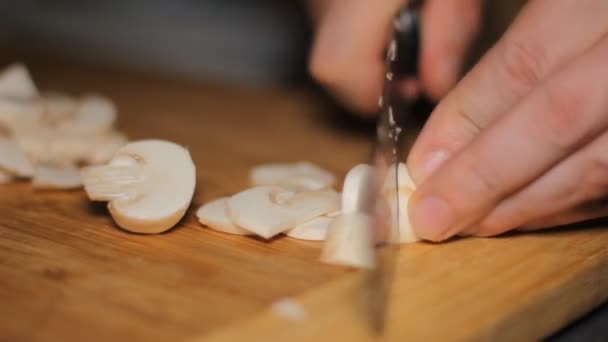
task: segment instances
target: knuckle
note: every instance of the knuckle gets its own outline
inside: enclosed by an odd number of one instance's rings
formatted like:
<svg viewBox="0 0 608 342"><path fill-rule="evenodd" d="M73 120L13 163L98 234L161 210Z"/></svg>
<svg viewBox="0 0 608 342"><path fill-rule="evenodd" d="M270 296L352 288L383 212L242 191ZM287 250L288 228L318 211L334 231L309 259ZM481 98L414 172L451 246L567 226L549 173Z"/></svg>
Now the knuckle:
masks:
<svg viewBox="0 0 608 342"><path fill-rule="evenodd" d="M475 193L483 197L478 199L485 203L485 199L493 199L499 195L500 190L498 173L492 171L492 167L489 167L489 163L485 163L480 160L469 162L469 168L471 175L474 179Z"/></svg>
<svg viewBox="0 0 608 342"><path fill-rule="evenodd" d="M547 60L544 48L533 40L523 41L516 39L510 39L505 41L502 56L503 68L509 81L520 87L530 88L541 80Z"/></svg>
<svg viewBox="0 0 608 342"><path fill-rule="evenodd" d="M466 110L462 103L457 104L454 108L453 114L459 119L459 121L464 124L459 125L467 135L467 136L474 137L480 134L483 128L476 118L476 116L472 114L471 115L472 111Z"/></svg>
<svg viewBox="0 0 608 342"><path fill-rule="evenodd" d="M340 70L341 66L340 63L335 63L333 58L328 58L324 54L320 52L314 51L311 55L308 65L309 72L313 78L322 84L327 85L335 85L341 82Z"/></svg>
<svg viewBox="0 0 608 342"><path fill-rule="evenodd" d="M558 87L547 87L541 92L544 103L544 107L539 114L542 119L542 123L548 132L548 138L553 140L554 145L562 149L567 149L581 137L584 122L580 116L586 101L585 96L582 92L562 86Z"/></svg>
<svg viewBox="0 0 608 342"><path fill-rule="evenodd" d="M600 153L595 156L591 159L591 167L589 173L584 177L586 184L582 200L593 200L605 197L608 192L608 155Z"/></svg>

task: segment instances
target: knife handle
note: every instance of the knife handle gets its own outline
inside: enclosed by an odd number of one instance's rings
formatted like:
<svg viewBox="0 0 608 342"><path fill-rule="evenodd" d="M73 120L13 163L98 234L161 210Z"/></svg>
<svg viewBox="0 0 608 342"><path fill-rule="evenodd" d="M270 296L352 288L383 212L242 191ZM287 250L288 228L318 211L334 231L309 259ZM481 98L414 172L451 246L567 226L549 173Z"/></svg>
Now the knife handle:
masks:
<svg viewBox="0 0 608 342"><path fill-rule="evenodd" d="M406 76L416 76L418 72L420 41L420 17L419 13L420 1L411 1L409 5L400 10L393 23L394 31L394 36L396 44L396 59L393 65L393 71L398 78Z"/></svg>

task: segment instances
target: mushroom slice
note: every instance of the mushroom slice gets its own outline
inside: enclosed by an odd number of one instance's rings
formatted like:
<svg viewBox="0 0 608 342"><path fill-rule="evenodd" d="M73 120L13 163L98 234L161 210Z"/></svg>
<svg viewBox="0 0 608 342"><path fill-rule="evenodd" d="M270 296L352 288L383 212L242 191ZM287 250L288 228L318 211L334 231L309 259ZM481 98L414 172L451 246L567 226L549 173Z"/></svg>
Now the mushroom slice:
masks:
<svg viewBox="0 0 608 342"><path fill-rule="evenodd" d="M32 182L33 187L43 189L74 189L82 187L82 183L79 171L76 167L72 166L37 165L39 166L36 166Z"/></svg>
<svg viewBox="0 0 608 342"><path fill-rule="evenodd" d="M6 184L12 182L14 179L14 177L10 174L1 170L0 171L0 184Z"/></svg>
<svg viewBox="0 0 608 342"><path fill-rule="evenodd" d="M94 149L95 139L91 137L89 138L79 136L61 135L57 135L51 138L50 138L46 146L47 155L41 159L51 163L64 165L75 164L79 163L87 159Z"/></svg>
<svg viewBox="0 0 608 342"><path fill-rule="evenodd" d="M402 162L398 164L397 170L397 174L396 176L394 170L395 166L394 164L388 169L389 171L386 176L386 178L383 187L383 192L392 191L397 187L397 183L394 176L398 177L398 186L414 190L416 186L410 176L405 163Z"/></svg>
<svg viewBox="0 0 608 342"><path fill-rule="evenodd" d="M196 183L195 166L188 151L183 147L171 142L160 140L144 140L131 143L119 149L108 165L87 167L82 170L81 175L85 189L90 199L96 201L108 201L108 208L113 218L120 227L132 232L153 234L162 232L174 226L184 215L192 199Z"/></svg>
<svg viewBox="0 0 608 342"><path fill-rule="evenodd" d="M25 65L20 63L15 63L4 69L0 74L0 97L22 99L30 99L38 96L38 91Z"/></svg>
<svg viewBox="0 0 608 342"><path fill-rule="evenodd" d="M365 207L367 204L365 200L369 191L370 191L369 184L373 175L373 168L367 164L359 164L349 171L344 181L342 195L342 213L349 213L365 211Z"/></svg>
<svg viewBox="0 0 608 342"><path fill-rule="evenodd" d="M228 200L228 212L234 224L267 239L303 223L325 214L336 211L339 207L340 197L338 193L330 190L324 191L310 191L297 193L278 186L259 186L244 191L234 196Z"/></svg>
<svg viewBox="0 0 608 342"><path fill-rule="evenodd" d="M253 168L250 173L250 180L253 186L274 185L290 188L297 190L319 190L329 188L335 183L335 178L333 174L309 162L300 162L291 164L283 163L259 165Z"/></svg>
<svg viewBox="0 0 608 342"><path fill-rule="evenodd" d="M38 102L20 99L8 98L0 98L0 124L5 125L17 134L17 131L28 131L38 126L43 112L43 108Z"/></svg>
<svg viewBox="0 0 608 342"><path fill-rule="evenodd" d="M57 128L61 131L68 132L76 132L82 135L88 136L105 133L110 130L116 120L117 112L116 107L110 99L99 95L89 95L82 98L78 106L73 119L64 122Z"/></svg>
<svg viewBox="0 0 608 342"><path fill-rule="evenodd" d="M390 241L397 243L407 243L416 242L420 240L416 235L412 227L408 211L408 202L413 190L404 187L400 187L398 192L394 190L385 195L391 214L391 221L393 225L391 232L397 233L397 236L392 236ZM398 224L398 228L394 226Z"/></svg>
<svg viewBox="0 0 608 342"><path fill-rule="evenodd" d="M290 237L302 240L319 241L325 240L327 229L330 224L333 220L333 218L326 216L320 216L308 222L298 225L294 228L287 231L286 235Z"/></svg>
<svg viewBox="0 0 608 342"><path fill-rule="evenodd" d="M369 226L371 223L371 217L362 213L347 213L333 219L327 230L326 241L324 245L321 257L321 261L326 263L361 268L374 268L375 262L372 246L372 238Z"/></svg>
<svg viewBox="0 0 608 342"><path fill-rule="evenodd" d="M196 213L196 215L200 223L214 230L215 230L231 234L242 235L252 235L252 233L234 225L228 214L228 205L227 203L228 197L224 197L209 202L201 206Z"/></svg>
<svg viewBox="0 0 608 342"><path fill-rule="evenodd" d="M105 163L110 160L117 151L122 147L128 143L128 138L124 134L116 132L112 132L105 135L98 137L94 139L94 145L87 155L86 157L86 161L91 164L98 164Z"/></svg>
<svg viewBox="0 0 608 342"><path fill-rule="evenodd" d="M77 103L73 98L66 94L58 92L48 92L43 95L41 100L44 110L43 118L45 122L54 125L73 118L77 109Z"/></svg>
<svg viewBox="0 0 608 342"><path fill-rule="evenodd" d="M0 168L7 172L19 177L31 177L34 172L34 168L32 164L21 147L14 139L6 137L0 137Z"/></svg>

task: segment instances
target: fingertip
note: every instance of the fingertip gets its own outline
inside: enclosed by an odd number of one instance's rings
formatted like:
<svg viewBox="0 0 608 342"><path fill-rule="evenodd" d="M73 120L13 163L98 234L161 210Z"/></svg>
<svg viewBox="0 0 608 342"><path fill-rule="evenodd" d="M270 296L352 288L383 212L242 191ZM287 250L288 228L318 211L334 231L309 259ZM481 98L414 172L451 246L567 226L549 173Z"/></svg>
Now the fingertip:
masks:
<svg viewBox="0 0 608 342"><path fill-rule="evenodd" d="M410 199L408 210L411 222L416 235L422 239L435 242L443 241L449 238L448 232L454 221L454 212L447 202L437 196L426 194L421 194L415 192Z"/></svg>

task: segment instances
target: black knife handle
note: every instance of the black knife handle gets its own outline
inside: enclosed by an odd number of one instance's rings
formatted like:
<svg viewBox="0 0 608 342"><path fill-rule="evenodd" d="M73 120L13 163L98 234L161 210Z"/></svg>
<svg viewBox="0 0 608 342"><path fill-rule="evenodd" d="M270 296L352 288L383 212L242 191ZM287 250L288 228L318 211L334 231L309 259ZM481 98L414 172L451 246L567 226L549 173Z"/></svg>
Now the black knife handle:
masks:
<svg viewBox="0 0 608 342"><path fill-rule="evenodd" d="M393 72L398 79L406 76L416 76L418 72L420 43L420 20L419 9L420 1L412 1L409 5L401 10L394 20L394 27L396 47L396 59L393 65Z"/></svg>

